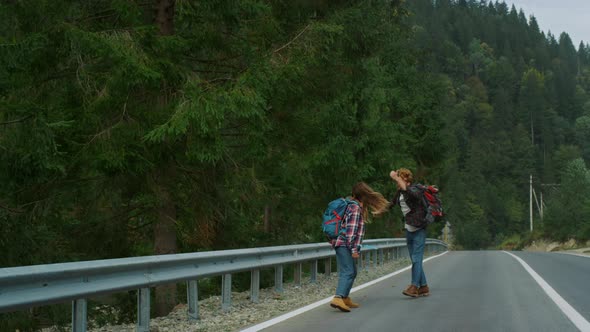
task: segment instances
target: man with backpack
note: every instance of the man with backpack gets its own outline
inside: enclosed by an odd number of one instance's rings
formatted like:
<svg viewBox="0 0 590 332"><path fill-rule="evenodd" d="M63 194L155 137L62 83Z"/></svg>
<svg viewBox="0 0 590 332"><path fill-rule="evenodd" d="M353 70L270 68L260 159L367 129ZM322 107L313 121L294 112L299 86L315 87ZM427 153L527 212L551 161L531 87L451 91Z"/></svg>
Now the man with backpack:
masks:
<svg viewBox="0 0 590 332"><path fill-rule="evenodd" d="M413 184L413 175L411 171L405 168L400 168L399 170L390 172L390 177L396 182L397 190L392 203L394 205L399 205L403 214L405 223L407 245L412 264L412 278L411 283L403 292L404 295L412 297L427 296L430 294L423 268L423 260L426 237L426 227L428 223L426 219L427 212L427 208L424 202L424 197L423 190L419 184Z"/></svg>

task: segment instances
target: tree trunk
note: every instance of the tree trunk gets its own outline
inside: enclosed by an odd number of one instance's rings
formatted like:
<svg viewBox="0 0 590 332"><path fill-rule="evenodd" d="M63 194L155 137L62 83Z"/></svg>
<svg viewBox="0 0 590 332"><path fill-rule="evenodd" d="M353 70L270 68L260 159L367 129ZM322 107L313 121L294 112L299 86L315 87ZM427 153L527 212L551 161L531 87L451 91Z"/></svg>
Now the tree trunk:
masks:
<svg viewBox="0 0 590 332"><path fill-rule="evenodd" d="M176 219L176 208L168 189L165 185L160 184L156 184L157 196L160 203L158 209L157 220L154 229L154 250L156 255L173 254L177 252L177 248L176 227L175 223ZM177 299L176 284L169 284L155 287L155 313L156 317L161 316L166 316L174 307L177 303Z"/></svg>
<svg viewBox="0 0 590 332"><path fill-rule="evenodd" d="M175 0L158 0L156 6L156 16L155 20L161 35L168 36L174 34L174 20Z"/></svg>
<svg viewBox="0 0 590 332"><path fill-rule="evenodd" d="M157 221L154 230L154 245L155 254L159 255L164 254L172 254L177 252L176 223L176 207L170 193L170 188L174 188L175 170L175 165L171 162L166 165L162 172L156 172L155 187L159 203ZM174 34L174 30L175 0L157 0L156 5L155 22L159 30L160 35L165 36L169 36ZM177 297L176 284L157 286L155 289L155 312L156 316L165 316L172 310L177 303ZM166 96L162 96L162 103L165 104L167 99Z"/></svg>
<svg viewBox="0 0 590 332"><path fill-rule="evenodd" d="M270 233L271 229L271 222L270 224L271 216L271 209L270 205L265 205L264 214L264 232L266 233Z"/></svg>

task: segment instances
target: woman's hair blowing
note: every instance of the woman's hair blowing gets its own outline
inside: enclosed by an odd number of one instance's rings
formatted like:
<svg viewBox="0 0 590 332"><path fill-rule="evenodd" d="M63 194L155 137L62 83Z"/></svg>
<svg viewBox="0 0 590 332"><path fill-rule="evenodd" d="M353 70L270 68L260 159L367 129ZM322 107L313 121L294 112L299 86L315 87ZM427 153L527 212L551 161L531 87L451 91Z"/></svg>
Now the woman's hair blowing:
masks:
<svg viewBox="0 0 590 332"><path fill-rule="evenodd" d="M378 192L374 191L370 186L363 182L359 182L353 186L352 193L353 197L359 201L363 203L363 217L367 223L368 211L367 207L370 207L372 215L379 215L387 211L389 207L390 203L383 195Z"/></svg>

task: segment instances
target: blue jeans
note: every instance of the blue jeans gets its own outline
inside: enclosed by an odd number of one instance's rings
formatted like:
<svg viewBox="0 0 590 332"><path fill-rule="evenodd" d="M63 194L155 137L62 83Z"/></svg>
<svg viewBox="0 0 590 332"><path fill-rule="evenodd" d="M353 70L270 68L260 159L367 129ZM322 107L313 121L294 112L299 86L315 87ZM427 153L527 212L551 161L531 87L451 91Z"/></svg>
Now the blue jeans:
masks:
<svg viewBox="0 0 590 332"><path fill-rule="evenodd" d="M350 249L344 246L340 246L335 248L338 271L338 283L335 295L343 297L348 297L354 281L357 275L357 265L352 257L352 253Z"/></svg>
<svg viewBox="0 0 590 332"><path fill-rule="evenodd" d="M426 236L426 229L421 229L414 232L410 232L406 230L406 235L407 245L411 261L412 261L412 285L419 287L427 285L427 283L423 268L423 261L424 251Z"/></svg>

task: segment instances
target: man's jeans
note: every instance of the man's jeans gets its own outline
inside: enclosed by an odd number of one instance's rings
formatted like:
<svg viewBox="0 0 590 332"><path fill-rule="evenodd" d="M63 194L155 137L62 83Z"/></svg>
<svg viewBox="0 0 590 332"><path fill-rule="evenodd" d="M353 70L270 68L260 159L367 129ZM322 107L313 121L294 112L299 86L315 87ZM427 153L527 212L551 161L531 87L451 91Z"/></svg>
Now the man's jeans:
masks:
<svg viewBox="0 0 590 332"><path fill-rule="evenodd" d="M352 253L350 249L344 246L340 246L335 248L338 270L338 283L335 295L343 297L348 297L354 281L357 275L357 267L355 261L352 257Z"/></svg>
<svg viewBox="0 0 590 332"><path fill-rule="evenodd" d="M414 232L410 232L406 230L406 235L407 245L411 261L412 261L412 284L418 287L427 285L426 278L423 269L423 260L424 250L426 238L426 229L421 229Z"/></svg>

